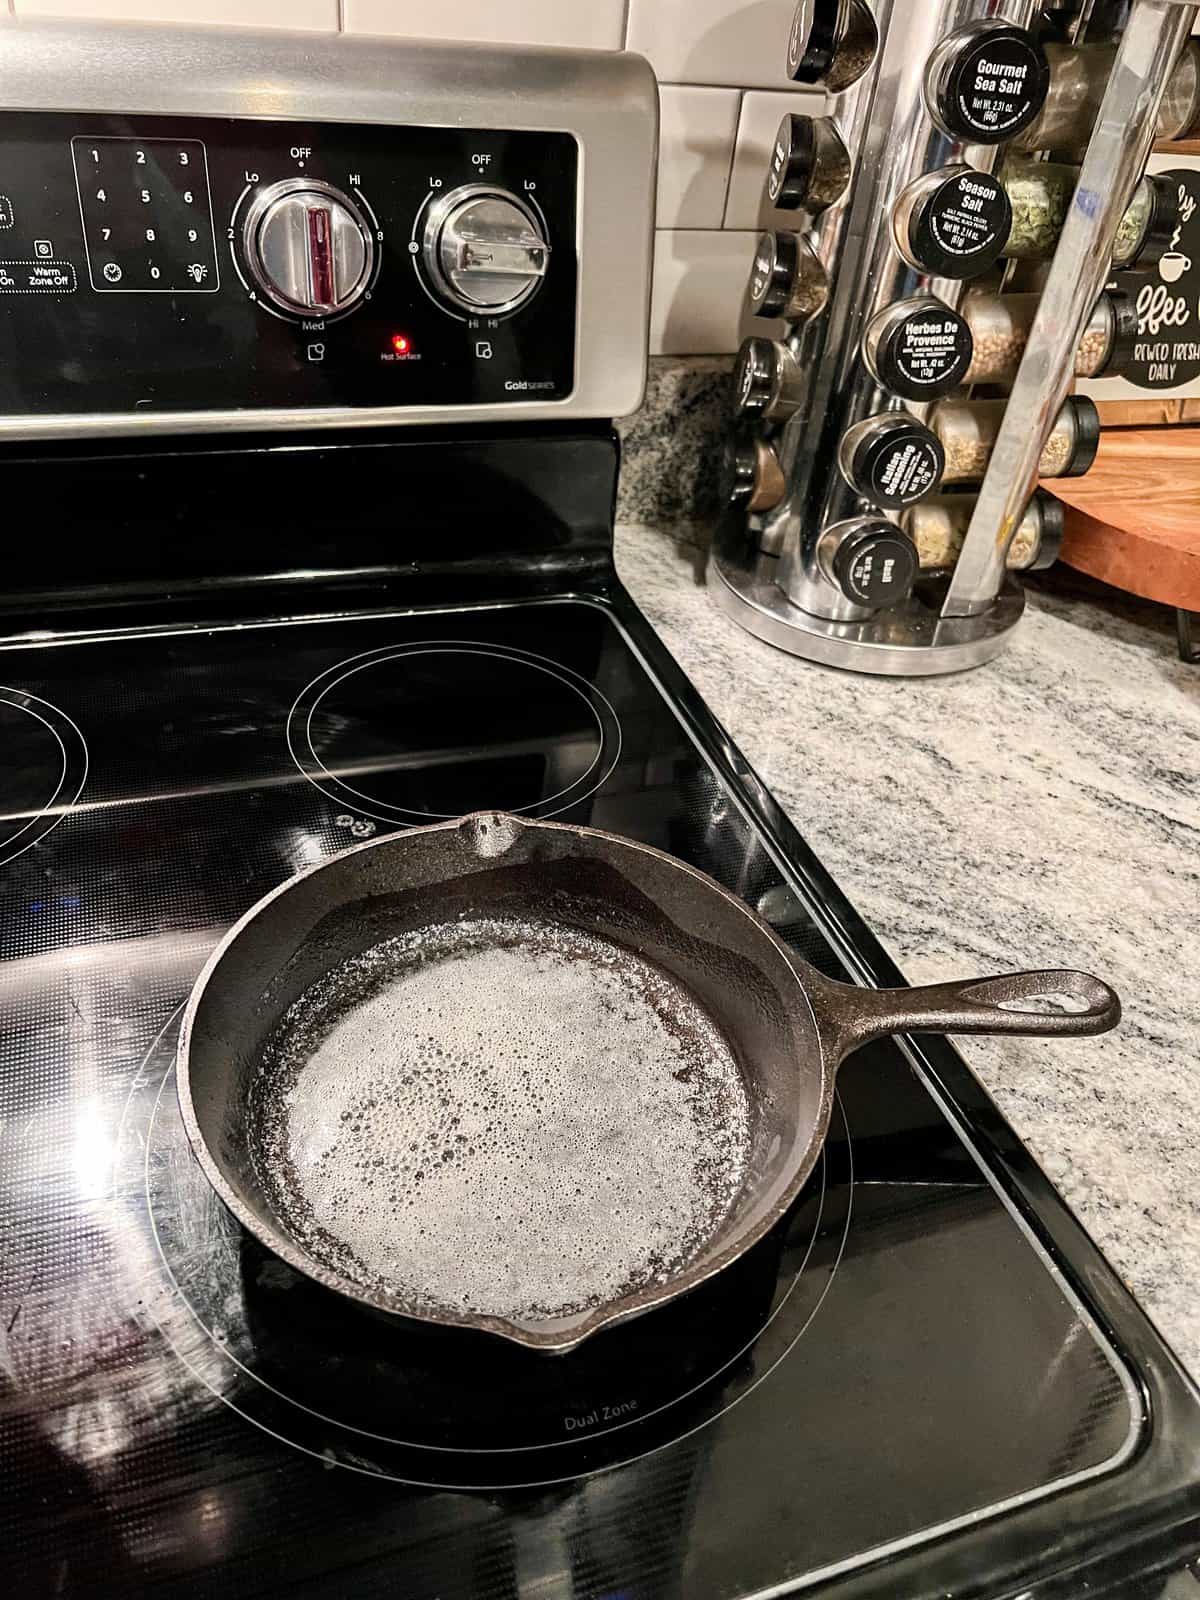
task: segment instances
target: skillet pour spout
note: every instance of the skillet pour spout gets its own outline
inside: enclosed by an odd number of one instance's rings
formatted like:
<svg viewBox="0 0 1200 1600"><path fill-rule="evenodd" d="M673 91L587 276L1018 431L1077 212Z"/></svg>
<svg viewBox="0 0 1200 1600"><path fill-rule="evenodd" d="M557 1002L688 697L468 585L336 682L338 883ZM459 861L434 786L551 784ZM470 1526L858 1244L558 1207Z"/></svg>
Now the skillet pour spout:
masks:
<svg viewBox="0 0 1200 1600"><path fill-rule="evenodd" d="M1050 970L879 992L833 982L796 956L765 921L713 878L651 846L597 830L494 812L480 813L352 846L276 888L243 916L212 953L189 999L180 1035L177 1078L181 1113L196 1158L211 1186L241 1225L266 1249L329 1289L391 1317L433 1326L472 1329L543 1353L566 1353L604 1327L645 1314L714 1278L764 1238L799 1196L819 1157L831 1116L836 1069L847 1054L874 1037L899 1032L961 1032L1058 1036L1095 1034L1116 1026L1121 1007L1111 988L1084 973ZM490 1315L368 1270L334 1225L306 1226L304 1186L269 1134L286 1096L271 1093L264 1063L287 1020L321 1002L331 1025L353 1014L369 988L338 976L368 969L380 948L401 948L428 968L466 924L498 949L521 951L521 930L535 929L571 960L600 956L607 983L620 982L632 1013L647 993L659 996L662 1053L644 1056L649 1068L682 1049L720 1046L742 1091L705 1106L706 1128L738 1138L744 1158L729 1186L703 1211L704 1227L674 1259L658 1258L614 1292L600 1293L580 1267L578 1291L561 1314ZM442 1212L425 1219L467 1264L466 1218ZM568 1230L546 1246L565 1263L579 1261L585 1242ZM396 1116L414 1115L399 1083L384 1082ZM526 1224L514 1214L503 1237L519 1238ZM616 1132L660 1134L612 1120ZM583 1154L596 1168L607 1158L599 1148ZM598 1067L618 1052L610 1042ZM583 1021L572 1035L587 1042Z"/></svg>

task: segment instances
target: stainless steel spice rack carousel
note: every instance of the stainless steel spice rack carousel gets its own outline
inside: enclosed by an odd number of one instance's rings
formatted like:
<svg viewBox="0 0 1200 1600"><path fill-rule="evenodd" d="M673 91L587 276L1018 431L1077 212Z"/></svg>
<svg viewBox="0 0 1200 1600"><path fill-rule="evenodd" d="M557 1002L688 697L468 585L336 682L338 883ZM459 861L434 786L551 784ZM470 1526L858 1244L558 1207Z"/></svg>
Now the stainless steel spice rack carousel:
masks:
<svg viewBox="0 0 1200 1600"><path fill-rule="evenodd" d="M1038 477L1085 471L1095 456L1099 423L1091 402L1068 395L1075 375L1117 370L1137 335L1137 316L1125 297L1105 286L1112 264L1148 265L1170 244L1171 193L1143 173L1155 134L1183 132L1200 117L1200 47L1189 39L1198 0L1134 0L1118 39L1084 43L1084 9L1064 36L1049 34L1036 0L800 0L787 46L790 76L836 97L828 117L784 116L765 185L770 206L801 221L763 234L747 288L750 311L789 323L786 339L746 339L735 369L729 507L714 540L709 582L717 604L751 632L792 653L835 666L888 675L932 675L978 665L996 655L1019 620L1025 602L1013 569L1050 565L1061 537L1061 510L1036 487ZM1010 276L1044 262L1039 294Z"/></svg>

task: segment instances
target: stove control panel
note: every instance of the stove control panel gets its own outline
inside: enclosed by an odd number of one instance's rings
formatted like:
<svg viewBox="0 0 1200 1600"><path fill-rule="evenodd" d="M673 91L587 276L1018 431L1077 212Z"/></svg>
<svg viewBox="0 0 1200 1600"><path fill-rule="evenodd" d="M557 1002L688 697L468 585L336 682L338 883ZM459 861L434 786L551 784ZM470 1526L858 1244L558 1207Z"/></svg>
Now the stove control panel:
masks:
<svg viewBox="0 0 1200 1600"><path fill-rule="evenodd" d="M570 398L576 379L578 146L571 132L0 112L0 343L10 354L0 365L0 410L10 413L187 412L252 408L508 406Z"/></svg>

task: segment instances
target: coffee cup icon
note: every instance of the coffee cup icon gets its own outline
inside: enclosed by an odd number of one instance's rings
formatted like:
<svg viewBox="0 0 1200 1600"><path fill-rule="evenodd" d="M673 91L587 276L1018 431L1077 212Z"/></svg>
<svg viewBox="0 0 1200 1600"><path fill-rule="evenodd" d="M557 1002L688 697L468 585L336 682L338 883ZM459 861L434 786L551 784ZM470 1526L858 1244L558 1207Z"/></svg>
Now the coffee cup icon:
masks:
<svg viewBox="0 0 1200 1600"><path fill-rule="evenodd" d="M1169 283L1176 283L1192 266L1191 259L1177 250L1170 250L1161 257L1158 264L1159 274L1163 281Z"/></svg>

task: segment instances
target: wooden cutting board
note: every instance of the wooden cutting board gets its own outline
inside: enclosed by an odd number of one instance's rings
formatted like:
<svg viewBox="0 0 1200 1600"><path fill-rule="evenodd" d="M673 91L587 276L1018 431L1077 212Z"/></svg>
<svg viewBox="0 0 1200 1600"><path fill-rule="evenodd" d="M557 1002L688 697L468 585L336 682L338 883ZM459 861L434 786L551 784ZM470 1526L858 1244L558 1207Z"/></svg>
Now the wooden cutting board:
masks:
<svg viewBox="0 0 1200 1600"><path fill-rule="evenodd" d="M1089 472L1080 478L1045 480L1042 486L1062 500L1067 508L1062 560L1076 569L1128 592L1176 607L1200 612L1200 426L1104 430L1096 460Z"/></svg>

